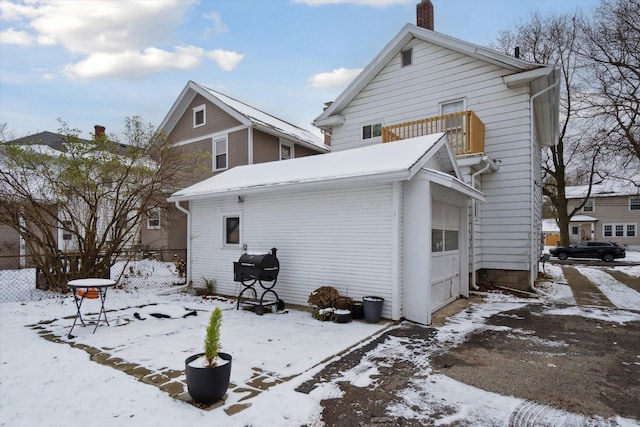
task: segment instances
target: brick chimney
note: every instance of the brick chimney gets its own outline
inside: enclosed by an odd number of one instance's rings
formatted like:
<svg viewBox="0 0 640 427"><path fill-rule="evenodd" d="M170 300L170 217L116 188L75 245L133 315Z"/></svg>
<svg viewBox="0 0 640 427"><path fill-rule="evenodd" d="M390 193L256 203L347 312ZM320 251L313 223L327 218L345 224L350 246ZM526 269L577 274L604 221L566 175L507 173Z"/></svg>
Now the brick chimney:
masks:
<svg viewBox="0 0 640 427"><path fill-rule="evenodd" d="M94 128L94 136L96 139L104 137L105 135L106 128L103 126L99 125L95 125Z"/></svg>
<svg viewBox="0 0 640 427"><path fill-rule="evenodd" d="M417 4L416 9L416 22L417 26L428 29L429 30L434 31L434 10L433 5L430 0L421 0L419 4Z"/></svg>

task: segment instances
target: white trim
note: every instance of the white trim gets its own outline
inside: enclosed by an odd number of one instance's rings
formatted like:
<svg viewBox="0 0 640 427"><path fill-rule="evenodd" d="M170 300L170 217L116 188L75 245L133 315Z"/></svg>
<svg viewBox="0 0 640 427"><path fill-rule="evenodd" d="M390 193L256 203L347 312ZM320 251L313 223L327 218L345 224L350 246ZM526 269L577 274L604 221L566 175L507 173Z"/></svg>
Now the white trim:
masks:
<svg viewBox="0 0 640 427"><path fill-rule="evenodd" d="M220 171L228 169L229 165L229 153L228 136L226 133L225 135L212 139L212 171ZM219 154L217 148L217 142L224 140L225 146L225 166L217 169L217 157Z"/></svg>
<svg viewBox="0 0 640 427"><path fill-rule="evenodd" d="M402 294L402 288L400 284L401 279L401 275L400 271L402 254L404 253L401 243L401 232L400 223L401 205L402 199L403 183L399 181L394 181L393 186L392 203L393 215L391 251L392 255L391 260L391 293L393 296L391 310L393 319L400 318L402 307L401 302L404 298Z"/></svg>
<svg viewBox="0 0 640 427"><path fill-rule="evenodd" d="M615 237L624 238L633 238L638 237L638 227L637 223L602 223L602 234L603 238L617 238ZM623 226L623 235L621 236L616 235L616 226ZM634 226L634 235L630 237L627 233L628 231L628 226ZM611 226L611 235L609 236L605 234L605 226Z"/></svg>
<svg viewBox="0 0 640 427"><path fill-rule="evenodd" d="M630 196L628 200L628 211L631 212L636 211L640 211L640 207L639 209L633 209L631 208L632 204L632 200L633 200L637 199L640 204L640 196Z"/></svg>
<svg viewBox="0 0 640 427"><path fill-rule="evenodd" d="M206 125L206 104L202 104L200 105L192 108L192 110L193 128L197 128ZM202 111L203 115L203 120L201 124L196 123L196 116L198 112L199 112Z"/></svg>
<svg viewBox="0 0 640 427"><path fill-rule="evenodd" d="M287 141L282 142L284 141L281 138L279 141L279 160L289 160L295 158L295 155L294 150L295 144ZM289 148L290 150L290 155L289 159L283 159L282 156L282 147L285 146Z"/></svg>
<svg viewBox="0 0 640 427"><path fill-rule="evenodd" d="M172 147L176 147L189 144L207 139L212 139L217 138L221 136L226 135L233 133L249 128L248 126L241 125L218 132L213 133L200 136L177 142L171 144Z"/></svg>
<svg viewBox="0 0 640 427"><path fill-rule="evenodd" d="M222 231L221 235L222 241L220 241L222 249L238 249L242 248L243 240L243 230L244 226L243 222L242 211L229 211L227 212L221 212L221 223ZM226 222L228 218L239 218L239 230L238 243L227 243L227 235Z"/></svg>
<svg viewBox="0 0 640 427"><path fill-rule="evenodd" d="M581 208L581 212L584 213L594 213L596 212L596 208L595 199L593 198L589 198L585 203L585 205ZM591 205L591 210L585 210L585 209L590 201Z"/></svg>
<svg viewBox="0 0 640 427"><path fill-rule="evenodd" d="M159 207L158 207L151 209L147 215L146 228L149 230L157 230L161 228L161 211ZM153 226L151 225L150 224L151 217L149 215L150 211L157 212L157 217L158 225Z"/></svg>
<svg viewBox="0 0 640 427"><path fill-rule="evenodd" d="M361 141L369 143L372 142L378 142L382 141L382 130L384 127L384 120L380 119L381 120L377 120L368 120L367 122L363 122L360 127L360 137ZM371 134L372 136L368 138L364 138L364 129L367 125L371 127ZM380 125L380 135L376 136L373 136L373 126L377 126L375 125Z"/></svg>

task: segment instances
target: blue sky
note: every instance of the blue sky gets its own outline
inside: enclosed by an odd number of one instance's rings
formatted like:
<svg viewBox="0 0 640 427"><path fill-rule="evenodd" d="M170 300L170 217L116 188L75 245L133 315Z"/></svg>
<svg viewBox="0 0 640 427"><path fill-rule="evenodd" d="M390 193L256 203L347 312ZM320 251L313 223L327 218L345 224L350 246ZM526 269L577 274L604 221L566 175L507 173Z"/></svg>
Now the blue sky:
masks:
<svg viewBox="0 0 640 427"><path fill-rule="evenodd" d="M60 118L89 138L96 124L106 126L108 134L120 135L125 117L139 115L146 121L158 126L187 82L193 80L304 128L312 129L311 121L321 113L324 102L333 100L369 61L408 23L415 24L416 0L236 0L232 1L152 0L133 1L45 0L0 0L0 120L15 138L42 131L58 131ZM432 0L435 10L435 30L476 44L489 45L501 31L510 29L536 11L546 14L573 13L577 8L588 14L599 2L595 0Z"/></svg>

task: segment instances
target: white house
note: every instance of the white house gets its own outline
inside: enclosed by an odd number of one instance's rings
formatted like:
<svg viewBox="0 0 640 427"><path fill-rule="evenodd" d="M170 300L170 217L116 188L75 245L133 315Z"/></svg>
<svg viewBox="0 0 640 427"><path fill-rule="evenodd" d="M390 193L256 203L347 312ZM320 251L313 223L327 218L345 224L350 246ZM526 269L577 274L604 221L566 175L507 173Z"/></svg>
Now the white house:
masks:
<svg viewBox="0 0 640 427"><path fill-rule="evenodd" d="M448 134L465 182L482 191L487 200L470 208L471 239L469 244L471 281L495 282L522 289L534 288L540 253L539 238L542 224L541 149L556 144L559 106L559 70L553 66L532 63L435 32L428 28L407 24L381 51L354 80L313 123L331 136L332 152L443 131ZM419 15L425 11L433 23L433 10L429 1L423 1L418 8L418 23L430 22Z"/></svg>
<svg viewBox="0 0 640 427"><path fill-rule="evenodd" d="M483 201L483 195L462 181L447 135L441 133L387 144L375 145L316 156L236 167L173 194L169 200L176 203L189 202L188 219L188 280L199 286L204 286L204 279L216 279L218 293L238 295L242 287L233 281L233 263L246 251L258 251L276 247L281 270L275 288L279 297L287 303L306 305L311 292L321 286L332 285L342 294L356 298L373 295L385 298L383 317L393 319L404 318L426 324L430 323L432 311L466 294L469 288L468 256L468 207L470 198Z"/></svg>

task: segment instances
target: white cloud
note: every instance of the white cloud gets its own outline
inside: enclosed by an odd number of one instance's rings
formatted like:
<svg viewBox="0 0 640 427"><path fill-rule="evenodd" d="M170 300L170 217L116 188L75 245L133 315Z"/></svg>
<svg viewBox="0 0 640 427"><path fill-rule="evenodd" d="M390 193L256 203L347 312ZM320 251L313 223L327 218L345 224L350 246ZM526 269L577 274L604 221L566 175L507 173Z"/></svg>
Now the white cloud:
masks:
<svg viewBox="0 0 640 427"><path fill-rule="evenodd" d="M139 78L159 71L174 70L184 70L192 68L201 63L201 58L205 53L203 49L193 46L177 47L174 52L172 52L156 48L147 48L142 51L129 50L115 53L103 52L92 54L85 59L75 64L65 66L65 73L72 78L93 78L111 76L117 76L127 78Z"/></svg>
<svg viewBox="0 0 640 427"><path fill-rule="evenodd" d="M34 40L31 34L25 31L15 30L13 27L1 32L0 33L0 43L5 44L10 44L26 46L32 44Z"/></svg>
<svg viewBox="0 0 640 427"><path fill-rule="evenodd" d="M20 21L20 30L11 29L2 33L2 43L10 41L15 44L37 43L43 45L60 45L80 60L64 67L67 76L73 78L88 78L112 76L125 77L136 77L173 69L189 69L200 65L203 57L213 59L220 68L227 71L233 70L243 58L241 54L218 49L207 53L202 48L191 46L171 48L173 31L185 22L188 13L197 0L130 1L62 0L31 0L22 4L15 4L0 0L3 19ZM214 11L206 16L214 22L216 32L229 31Z"/></svg>
<svg viewBox="0 0 640 427"><path fill-rule="evenodd" d="M361 68L355 69L338 68L333 70L332 72L319 73L309 78L312 87L324 89L337 87L351 82L362 70Z"/></svg>
<svg viewBox="0 0 640 427"><path fill-rule="evenodd" d="M217 50L207 52L207 57L215 61L222 70L227 71L231 71L235 69L237 65L245 56L236 52L227 51L220 49L215 49Z"/></svg>
<svg viewBox="0 0 640 427"><path fill-rule="evenodd" d="M331 4L349 4L365 6L378 7L385 7L394 5L399 4L406 4L415 3L417 0L292 0L293 3L300 3L305 4L309 6L317 7L326 5Z"/></svg>
<svg viewBox="0 0 640 427"><path fill-rule="evenodd" d="M213 33L218 34L223 33L227 33L229 30L227 26L222 22L221 14L215 11L212 11L205 14L204 15L205 18L213 22Z"/></svg>

